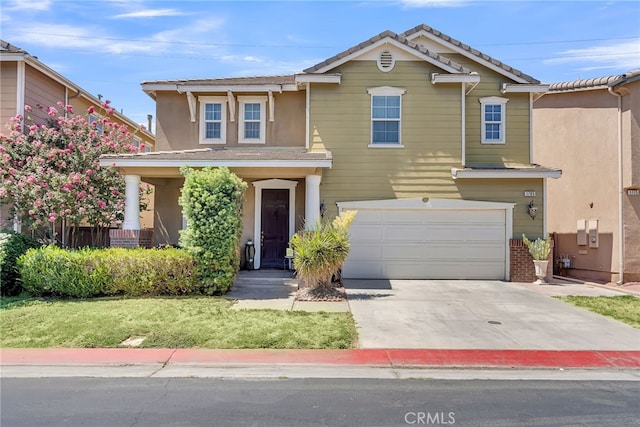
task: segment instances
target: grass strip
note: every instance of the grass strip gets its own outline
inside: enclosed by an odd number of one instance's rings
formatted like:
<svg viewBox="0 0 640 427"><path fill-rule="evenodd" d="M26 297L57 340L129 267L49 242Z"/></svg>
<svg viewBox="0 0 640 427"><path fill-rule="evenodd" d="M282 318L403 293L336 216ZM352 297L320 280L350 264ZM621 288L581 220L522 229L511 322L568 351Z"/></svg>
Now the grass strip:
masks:
<svg viewBox="0 0 640 427"><path fill-rule="evenodd" d="M261 348L278 349L341 349L354 347L357 339L355 324L350 313L338 313L267 310L234 310L230 308L233 303L223 298L209 297L64 300L31 300L5 305L0 311L0 347L7 348L80 347L85 348L119 347L122 342L133 335L146 337L140 348L198 348L243 349Z"/></svg>
<svg viewBox="0 0 640 427"><path fill-rule="evenodd" d="M555 297L558 299L589 310L615 319L621 321L634 327L640 329L640 298L630 295L607 297L601 296L597 297L575 296Z"/></svg>

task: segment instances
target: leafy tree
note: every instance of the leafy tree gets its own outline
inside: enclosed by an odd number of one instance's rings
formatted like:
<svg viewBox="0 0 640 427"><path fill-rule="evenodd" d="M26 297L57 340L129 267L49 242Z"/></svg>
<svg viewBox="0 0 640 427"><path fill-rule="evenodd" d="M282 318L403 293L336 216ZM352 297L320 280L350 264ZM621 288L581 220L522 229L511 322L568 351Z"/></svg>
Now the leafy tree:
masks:
<svg viewBox="0 0 640 427"><path fill-rule="evenodd" d="M89 120L99 115L92 106L85 115L74 115L72 107L58 102L58 107L64 110L62 115L53 107L47 108L48 120L43 124L32 123L30 118L17 115L7 124L8 135L0 134L0 175L2 179L0 190L0 203L10 203L13 214L28 228L35 231L46 230L55 242L57 225L61 224L64 234L69 226L75 231L84 221L93 229L93 236L102 236L101 230L124 218L125 181L114 168L99 167L99 157L103 154L130 153L139 150L133 144L133 135L125 125L120 125L110 120L113 110L107 100L103 105L99 120ZM140 189L144 195L150 191L148 187ZM27 105L24 110L28 113L32 110ZM93 245L100 245L94 238Z"/></svg>
<svg viewBox="0 0 640 427"><path fill-rule="evenodd" d="M187 229L181 231L180 244L191 253L195 260L199 277L202 282L202 292L209 295L227 292L234 283L240 263L240 241L242 230L242 207L247 184L225 167L196 170L184 166L181 171L185 178L180 201L187 224Z"/></svg>

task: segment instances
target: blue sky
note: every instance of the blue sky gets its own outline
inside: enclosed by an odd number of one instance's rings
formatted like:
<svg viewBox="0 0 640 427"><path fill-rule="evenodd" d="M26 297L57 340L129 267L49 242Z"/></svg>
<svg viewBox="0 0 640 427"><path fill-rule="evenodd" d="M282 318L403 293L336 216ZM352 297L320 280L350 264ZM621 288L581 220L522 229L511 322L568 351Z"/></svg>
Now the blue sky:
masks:
<svg viewBox="0 0 640 427"><path fill-rule="evenodd" d="M139 123L146 123L146 114L155 114L154 102L139 88L142 81L154 80L285 74L298 72L386 30L399 33L424 23L546 83L621 74L640 67L640 1L493 1L431 0L366 1L156 1L134 0L0 0L0 38L23 49L94 95L100 94L112 101L112 105Z"/></svg>

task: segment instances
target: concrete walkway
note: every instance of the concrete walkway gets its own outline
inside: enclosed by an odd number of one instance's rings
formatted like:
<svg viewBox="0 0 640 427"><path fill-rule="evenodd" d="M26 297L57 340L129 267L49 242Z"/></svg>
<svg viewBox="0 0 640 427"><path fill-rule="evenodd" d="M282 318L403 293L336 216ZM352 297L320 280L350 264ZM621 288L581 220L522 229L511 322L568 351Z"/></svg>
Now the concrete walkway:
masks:
<svg viewBox="0 0 640 427"><path fill-rule="evenodd" d="M259 270L247 271L243 270L239 272L238 276L231 290L224 298L237 301L232 308L237 310L248 309L268 309L317 312L321 311L330 312L349 312L348 301L332 302L295 301L295 293L298 288L298 283L291 271L281 270Z"/></svg>

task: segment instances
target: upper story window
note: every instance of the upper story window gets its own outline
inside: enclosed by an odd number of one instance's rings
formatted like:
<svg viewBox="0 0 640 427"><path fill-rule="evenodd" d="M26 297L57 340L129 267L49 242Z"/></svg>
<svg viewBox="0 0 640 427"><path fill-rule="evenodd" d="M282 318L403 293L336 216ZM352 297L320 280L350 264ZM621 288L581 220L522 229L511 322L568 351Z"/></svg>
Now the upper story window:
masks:
<svg viewBox="0 0 640 427"><path fill-rule="evenodd" d="M98 133L101 134L103 133L103 125L100 121L100 118L97 116L93 114L89 114L89 124L97 123L95 127Z"/></svg>
<svg viewBox="0 0 640 427"><path fill-rule="evenodd" d="M240 107L239 116L239 122L238 135L239 143L257 143L264 144L266 141L266 97L262 96L254 96L248 97L242 96L238 98Z"/></svg>
<svg viewBox="0 0 640 427"><path fill-rule="evenodd" d="M371 88L367 90L371 97L371 141L369 147L402 147L401 140L401 114L402 96L406 92L405 89L384 86L386 87Z"/></svg>
<svg viewBox="0 0 640 427"><path fill-rule="evenodd" d="M226 143L226 105L227 97L204 96L199 98L200 108L200 144L222 144Z"/></svg>
<svg viewBox="0 0 640 427"><path fill-rule="evenodd" d="M485 144L504 144L506 140L505 138L506 108L507 98L495 97L479 98L481 105L482 126L481 131L481 142Z"/></svg>

